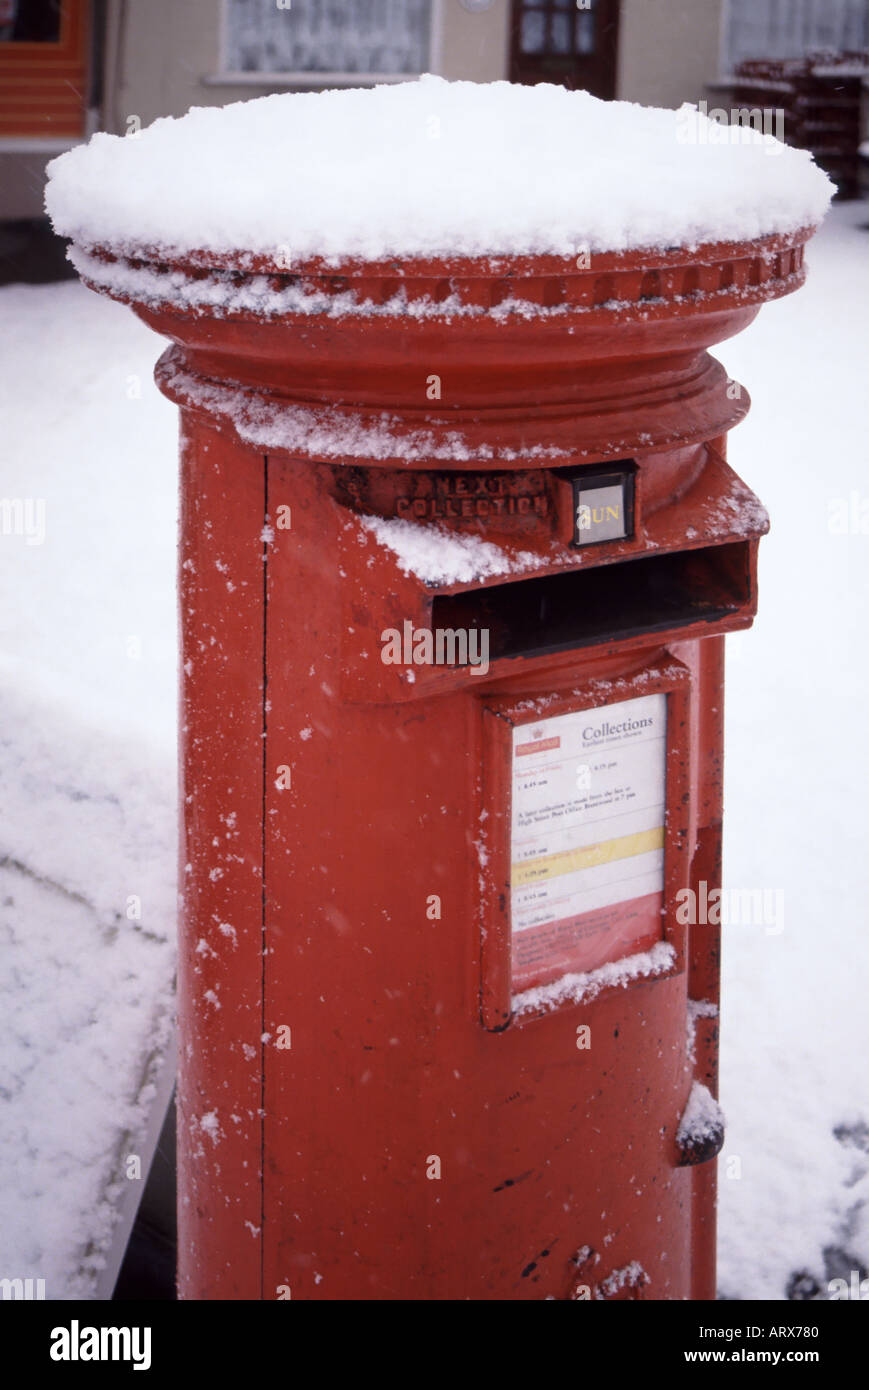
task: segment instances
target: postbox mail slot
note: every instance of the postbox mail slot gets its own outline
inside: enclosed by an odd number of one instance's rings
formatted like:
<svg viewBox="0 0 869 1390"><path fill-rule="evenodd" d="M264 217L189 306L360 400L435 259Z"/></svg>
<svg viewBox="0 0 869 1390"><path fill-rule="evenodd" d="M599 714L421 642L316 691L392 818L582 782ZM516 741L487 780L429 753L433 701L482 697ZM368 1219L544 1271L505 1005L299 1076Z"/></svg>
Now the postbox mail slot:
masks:
<svg viewBox="0 0 869 1390"><path fill-rule="evenodd" d="M539 578L528 579L432 599L432 628L441 629L488 630L489 659L525 657L702 623L713 623L744 608L751 600L750 542L737 542L704 549L650 556Z"/></svg>

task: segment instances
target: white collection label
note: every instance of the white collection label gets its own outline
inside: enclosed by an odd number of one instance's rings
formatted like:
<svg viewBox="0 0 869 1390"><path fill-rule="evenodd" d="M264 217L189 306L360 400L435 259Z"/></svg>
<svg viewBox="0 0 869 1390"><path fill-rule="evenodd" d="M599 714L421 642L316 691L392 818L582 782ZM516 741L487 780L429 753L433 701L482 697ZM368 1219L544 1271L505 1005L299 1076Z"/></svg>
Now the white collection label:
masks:
<svg viewBox="0 0 869 1390"><path fill-rule="evenodd" d="M573 970L586 970L647 948L662 937L666 776L667 695L655 694L594 709L557 716L513 727L511 862L511 905L514 989Z"/></svg>

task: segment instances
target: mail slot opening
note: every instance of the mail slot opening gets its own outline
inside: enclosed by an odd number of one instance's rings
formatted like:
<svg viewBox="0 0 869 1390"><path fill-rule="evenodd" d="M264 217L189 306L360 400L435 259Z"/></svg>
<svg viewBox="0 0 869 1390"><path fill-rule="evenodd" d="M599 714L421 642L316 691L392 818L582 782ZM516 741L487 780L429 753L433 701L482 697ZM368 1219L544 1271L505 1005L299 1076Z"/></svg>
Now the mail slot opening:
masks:
<svg viewBox="0 0 869 1390"><path fill-rule="evenodd" d="M432 607L433 629L488 629L489 660L542 654L704 622L713 623L745 607L751 597L751 571L749 542L737 542L715 547L651 556L435 598Z"/></svg>

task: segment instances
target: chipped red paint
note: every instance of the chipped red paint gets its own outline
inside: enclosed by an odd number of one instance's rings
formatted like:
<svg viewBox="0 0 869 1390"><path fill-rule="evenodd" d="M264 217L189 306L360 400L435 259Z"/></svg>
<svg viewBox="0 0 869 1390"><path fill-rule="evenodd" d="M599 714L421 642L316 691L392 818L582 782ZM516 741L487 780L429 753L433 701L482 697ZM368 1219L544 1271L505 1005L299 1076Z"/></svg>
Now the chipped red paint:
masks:
<svg viewBox="0 0 869 1390"><path fill-rule="evenodd" d="M695 1077L716 1090L717 1018L698 1018L693 1059L687 1038L688 1000L718 1003L719 931L677 924L673 902L679 888L721 882L723 634L752 624L763 510L724 461L725 433L747 410L747 398L705 350L750 323L760 303L801 284L804 234L743 246L595 258L586 272L541 260L302 268L296 284L387 302L395 293L478 306L478 315L213 314L131 302L144 321L174 341L157 372L184 417L182 535L184 880L181 963L180 1295L203 1299L709 1299L715 1297L714 1164L686 1165L675 1136ZM661 690L669 704L663 937L675 948L669 968L580 1002L513 1012L509 946L509 771L503 713L586 708ZM497 544L509 572L437 585L406 573L361 517L427 520ZM572 544L570 468L615 459L635 464L634 533L581 550ZM384 629L429 629L447 621L492 631L490 669L385 666L379 656ZM290 282L273 264L189 258L190 275L270 273L277 291ZM559 313L497 318L491 310L511 295ZM328 431L341 421L350 446L331 452ZM577 1048L579 1026L591 1028L591 1048Z"/></svg>

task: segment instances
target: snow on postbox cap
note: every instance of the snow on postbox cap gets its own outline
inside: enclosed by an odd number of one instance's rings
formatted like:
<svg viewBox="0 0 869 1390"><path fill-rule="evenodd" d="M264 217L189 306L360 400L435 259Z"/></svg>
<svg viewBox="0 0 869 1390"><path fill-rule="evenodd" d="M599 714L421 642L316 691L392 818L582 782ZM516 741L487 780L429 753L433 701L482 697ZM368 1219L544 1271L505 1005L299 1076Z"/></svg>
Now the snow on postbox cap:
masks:
<svg viewBox="0 0 869 1390"><path fill-rule="evenodd" d="M285 271L314 262L333 266L393 259L557 257L573 263L580 255L744 242L815 227L829 206L833 185L808 155L754 129L721 127L688 105L676 111L600 100L586 93L549 85L476 84L426 76L416 81L361 89L275 95L218 108L193 108L182 119L162 118L133 136L98 135L50 162L46 204L56 232L72 239L74 264L99 288L132 291L130 261L164 262Z"/></svg>

